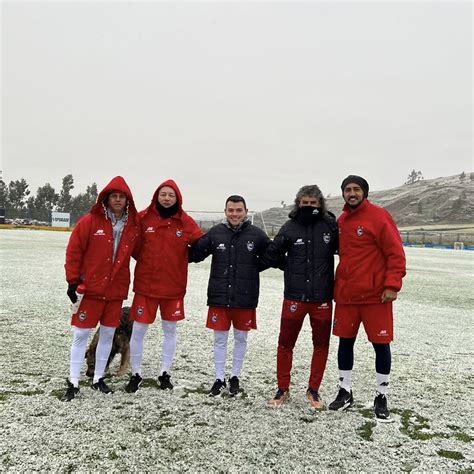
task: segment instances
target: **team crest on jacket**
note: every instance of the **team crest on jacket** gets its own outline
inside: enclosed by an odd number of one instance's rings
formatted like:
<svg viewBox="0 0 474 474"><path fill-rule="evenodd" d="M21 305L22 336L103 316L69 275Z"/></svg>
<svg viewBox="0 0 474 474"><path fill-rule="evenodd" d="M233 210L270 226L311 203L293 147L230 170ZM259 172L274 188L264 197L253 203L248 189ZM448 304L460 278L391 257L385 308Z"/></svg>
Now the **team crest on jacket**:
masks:
<svg viewBox="0 0 474 474"><path fill-rule="evenodd" d="M176 235L178 238L182 236L182 230L176 230Z"/></svg>
<svg viewBox="0 0 474 474"><path fill-rule="evenodd" d="M78 317L79 321L83 322L84 320L85 322L86 317L86 313L84 312L80 312L79 316Z"/></svg>
<svg viewBox="0 0 474 474"><path fill-rule="evenodd" d="M359 237L363 235L364 234L364 230L363 227L360 226L358 227L356 232Z"/></svg>
<svg viewBox="0 0 474 474"><path fill-rule="evenodd" d="M249 252L253 251L255 247L255 246L254 242L252 242L248 241L247 244L247 248Z"/></svg>
<svg viewBox="0 0 474 474"><path fill-rule="evenodd" d="M150 226L146 229L146 231L144 232L149 233L153 233L155 232L154 227Z"/></svg>
<svg viewBox="0 0 474 474"><path fill-rule="evenodd" d="M323 239L324 243L329 244L331 239L330 234L328 233L323 233Z"/></svg>
<svg viewBox="0 0 474 474"><path fill-rule="evenodd" d="M137 316L140 317L143 315L144 309L142 306L139 306L137 309Z"/></svg>
<svg viewBox="0 0 474 474"><path fill-rule="evenodd" d="M99 229L93 234L96 236L105 236L105 233L103 229Z"/></svg>
<svg viewBox="0 0 474 474"><path fill-rule="evenodd" d="M290 312L295 313L297 310L297 303L292 303L290 306Z"/></svg>
<svg viewBox="0 0 474 474"><path fill-rule="evenodd" d="M216 248L216 250L224 250L222 251L226 250L226 248L225 243L220 243Z"/></svg>

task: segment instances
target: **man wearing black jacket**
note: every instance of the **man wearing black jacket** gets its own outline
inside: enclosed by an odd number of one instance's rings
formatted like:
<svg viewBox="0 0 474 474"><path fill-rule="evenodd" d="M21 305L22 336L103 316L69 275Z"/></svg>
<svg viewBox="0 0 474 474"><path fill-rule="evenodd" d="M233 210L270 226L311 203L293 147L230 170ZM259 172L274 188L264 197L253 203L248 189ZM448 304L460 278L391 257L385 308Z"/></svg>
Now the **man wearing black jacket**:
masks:
<svg viewBox="0 0 474 474"><path fill-rule="evenodd" d="M310 322L312 330L313 350L311 365L311 372L306 396L312 408L319 409L324 406L319 393L319 388L324 372L328 355L331 326L333 287L334 283L334 255L337 251L338 234L335 217L326 210L325 200L317 185L308 185L301 188L297 193L293 210L289 214L290 219L285 223L267 249L263 257L264 264L283 267L285 287L277 355L277 369L278 389L273 399L269 400L268 404L273 407L280 407L289 397L289 390L293 351L306 314L310 314Z"/></svg>
<svg viewBox="0 0 474 474"><path fill-rule="evenodd" d="M263 231L252 224L247 215L247 209L244 197L233 195L226 199L225 210L225 218L222 223L211 228L190 250L190 262L200 262L212 254L212 259L208 289L208 308L207 327L214 330L214 355L216 379L209 393L210 396L219 396L226 387L225 370L228 335L232 323L234 330L234 345L232 371L229 381L229 392L232 397L240 392L239 378L246 351L248 330L256 328L256 310L259 294L259 271L264 270L260 257L268 245L269 239Z"/></svg>

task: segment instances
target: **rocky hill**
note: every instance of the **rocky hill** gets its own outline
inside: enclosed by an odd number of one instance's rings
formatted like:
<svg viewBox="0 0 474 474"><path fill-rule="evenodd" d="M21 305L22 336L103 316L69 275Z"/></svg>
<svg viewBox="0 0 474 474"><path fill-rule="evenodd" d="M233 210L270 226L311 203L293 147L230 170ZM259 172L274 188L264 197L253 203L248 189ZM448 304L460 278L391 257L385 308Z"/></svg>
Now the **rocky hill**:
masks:
<svg viewBox="0 0 474 474"><path fill-rule="evenodd" d="M370 201L388 210L392 214L399 227L448 224L474 224L474 173L467 173L463 180L459 175L419 181L409 185L404 185L386 190L369 192ZM284 208L272 208L262 212L267 231L276 230L287 220L291 206ZM336 216L340 215L343 205L342 197L327 198L328 207Z"/></svg>

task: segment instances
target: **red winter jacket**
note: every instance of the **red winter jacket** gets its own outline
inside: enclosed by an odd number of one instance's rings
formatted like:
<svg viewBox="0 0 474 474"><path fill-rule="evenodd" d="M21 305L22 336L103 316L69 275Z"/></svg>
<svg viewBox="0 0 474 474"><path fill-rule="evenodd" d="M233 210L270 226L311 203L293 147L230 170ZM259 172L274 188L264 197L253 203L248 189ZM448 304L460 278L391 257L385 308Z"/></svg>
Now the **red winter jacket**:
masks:
<svg viewBox="0 0 474 474"><path fill-rule="evenodd" d="M82 282L85 286L85 295L92 298L108 300L123 300L127 298L130 281L130 272L129 267L131 255L138 241L139 235L138 217L131 191L122 176L116 176L100 193L96 203L92 208L90 213L82 217L76 225L70 237L66 252L66 261L65 266L67 283L72 284ZM107 215L103 204L108 194L113 191L119 191L125 194L128 200L128 218L124 227L114 262L112 262L113 250L113 238L112 225Z"/></svg>
<svg viewBox="0 0 474 474"><path fill-rule="evenodd" d="M402 285L402 279L406 273L406 263L404 251L398 230L390 214L385 210L371 203L365 199L357 208L352 209L346 204L341 215L338 220L339 234L339 250L340 262L336 270L335 297L336 303L345 304L368 304L381 303L381 296L385 288L398 292Z"/></svg>
<svg viewBox="0 0 474 474"><path fill-rule="evenodd" d="M134 277L134 292L148 297L174 299L183 298L186 292L188 265L188 247L196 242L204 234L196 223L182 208L182 198L179 188L173 180L167 180L156 189L150 205L139 214L141 243L136 255L137 261ZM169 218L162 218L156 208L159 190L166 185L175 190L179 209L177 213Z"/></svg>

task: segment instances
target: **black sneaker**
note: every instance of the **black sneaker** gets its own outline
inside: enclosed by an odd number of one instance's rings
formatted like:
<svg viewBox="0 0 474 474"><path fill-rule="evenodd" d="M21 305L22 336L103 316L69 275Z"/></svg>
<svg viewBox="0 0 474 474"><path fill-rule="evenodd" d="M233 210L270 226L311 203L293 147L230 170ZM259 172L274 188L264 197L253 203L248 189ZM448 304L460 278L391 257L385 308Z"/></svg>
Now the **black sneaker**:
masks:
<svg viewBox="0 0 474 474"><path fill-rule="evenodd" d="M226 384L225 380L216 379L209 393L209 396L215 397L221 395L222 391L226 388Z"/></svg>
<svg viewBox="0 0 474 474"><path fill-rule="evenodd" d="M142 379L143 380L139 374L135 372L135 374L131 376L130 380L126 386L124 390L128 393L135 393L139 388L142 383Z"/></svg>
<svg viewBox="0 0 474 474"><path fill-rule="evenodd" d="M383 422L391 422L392 420L390 416L390 413L387 406L387 397L383 394L377 393L374 402L374 411L376 420Z"/></svg>
<svg viewBox="0 0 474 474"><path fill-rule="evenodd" d="M171 390L173 389L173 385L170 381L170 374L168 374L165 370L162 375L158 377L158 380L160 384L160 389L164 390L167 389Z"/></svg>
<svg viewBox="0 0 474 474"><path fill-rule="evenodd" d="M61 401L68 402L69 402L74 399L76 395L79 391L79 387L75 387L67 378L66 380L68 387L66 393L62 396Z"/></svg>
<svg viewBox="0 0 474 474"><path fill-rule="evenodd" d="M91 387L93 390L97 390L105 394L112 394L113 392L104 381L104 378L100 378L98 382L92 384Z"/></svg>
<svg viewBox="0 0 474 474"><path fill-rule="evenodd" d="M240 389L239 380L237 376L234 376L229 379L229 392L230 396L234 396L238 394L240 391Z"/></svg>
<svg viewBox="0 0 474 474"><path fill-rule="evenodd" d="M354 404L352 390L349 392L341 387L336 398L329 406L329 410L339 411L343 411L352 406Z"/></svg>

